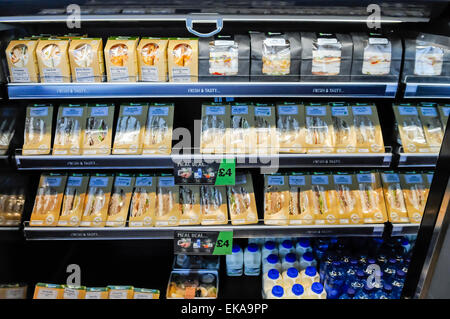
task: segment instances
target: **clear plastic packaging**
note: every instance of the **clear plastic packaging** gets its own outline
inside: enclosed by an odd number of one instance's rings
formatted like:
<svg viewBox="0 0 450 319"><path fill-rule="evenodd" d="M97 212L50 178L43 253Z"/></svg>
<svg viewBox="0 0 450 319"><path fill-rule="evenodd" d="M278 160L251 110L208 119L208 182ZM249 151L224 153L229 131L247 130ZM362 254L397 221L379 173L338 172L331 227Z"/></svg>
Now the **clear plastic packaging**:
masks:
<svg viewBox="0 0 450 319"><path fill-rule="evenodd" d="M218 296L218 285L219 283L217 271L197 270L184 271L182 270L175 270L171 273L168 285L166 298L169 299L216 299Z"/></svg>
<svg viewBox="0 0 450 319"><path fill-rule="evenodd" d="M238 42L231 40L217 40L209 42L209 75L219 75L230 76L238 74L239 58L239 51Z"/></svg>
<svg viewBox="0 0 450 319"><path fill-rule="evenodd" d="M290 43L288 39L272 37L271 38L267 38L263 41L262 50L262 74L269 75L286 75L290 74L291 58Z"/></svg>
<svg viewBox="0 0 450 319"><path fill-rule="evenodd" d="M342 45L337 39L333 38L318 38L316 42L313 43L312 54L312 67L311 72L313 75L328 76L339 75L341 66L341 53Z"/></svg>

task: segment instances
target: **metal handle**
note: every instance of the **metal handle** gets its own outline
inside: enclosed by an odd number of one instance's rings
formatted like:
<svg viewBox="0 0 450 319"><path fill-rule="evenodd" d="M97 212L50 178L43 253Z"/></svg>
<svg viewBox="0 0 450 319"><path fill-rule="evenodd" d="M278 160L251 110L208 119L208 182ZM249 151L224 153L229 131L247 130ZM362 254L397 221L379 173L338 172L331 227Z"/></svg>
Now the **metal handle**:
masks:
<svg viewBox="0 0 450 319"><path fill-rule="evenodd" d="M223 21L221 17L206 17L192 18L188 17L187 19L186 17L186 27L189 32L199 37L210 37L218 33L222 30L223 26ZM216 25L216 29L208 33L201 33L193 29L193 24L195 23L215 23Z"/></svg>

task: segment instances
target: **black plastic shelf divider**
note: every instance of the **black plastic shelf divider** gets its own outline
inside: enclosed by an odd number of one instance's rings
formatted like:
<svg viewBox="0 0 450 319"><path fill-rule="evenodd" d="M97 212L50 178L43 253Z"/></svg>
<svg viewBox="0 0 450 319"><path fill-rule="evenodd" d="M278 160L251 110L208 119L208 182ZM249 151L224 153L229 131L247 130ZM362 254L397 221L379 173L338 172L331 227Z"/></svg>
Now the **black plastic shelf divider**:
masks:
<svg viewBox="0 0 450 319"><path fill-rule="evenodd" d="M437 153L405 153L399 152L398 154L399 156L398 167L424 167L435 168L439 154Z"/></svg>
<svg viewBox="0 0 450 319"><path fill-rule="evenodd" d="M433 99L450 99L450 83L407 83L405 89L404 98L412 98L416 99L420 98Z"/></svg>
<svg viewBox="0 0 450 319"><path fill-rule="evenodd" d="M8 83L8 94L10 99L49 99L102 98L140 98L163 97L316 97L367 98L395 98L398 86L397 82L382 83L360 82L253 82L226 82L222 83L214 82L174 83L132 82L124 83L116 83L105 82L101 83Z"/></svg>
<svg viewBox="0 0 450 319"><path fill-rule="evenodd" d="M416 235L417 234L419 230L420 224L410 223L412 224L392 224L392 227L391 236L412 235Z"/></svg>
<svg viewBox="0 0 450 319"><path fill-rule="evenodd" d="M0 242L5 241L14 241L19 240L23 238L23 234L19 226L0 226Z"/></svg>

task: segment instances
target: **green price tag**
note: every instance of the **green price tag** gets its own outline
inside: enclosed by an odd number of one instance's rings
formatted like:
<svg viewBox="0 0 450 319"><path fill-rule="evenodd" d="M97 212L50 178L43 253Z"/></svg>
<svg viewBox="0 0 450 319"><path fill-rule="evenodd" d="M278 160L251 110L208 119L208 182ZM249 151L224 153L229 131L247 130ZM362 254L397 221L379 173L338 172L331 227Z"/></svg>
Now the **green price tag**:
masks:
<svg viewBox="0 0 450 319"><path fill-rule="evenodd" d="M222 161L220 164L217 174L216 178L215 183L216 186L225 185L235 185L235 169L236 165L234 157L233 159L222 159Z"/></svg>
<svg viewBox="0 0 450 319"><path fill-rule="evenodd" d="M231 231L221 231L218 236L217 240L214 247L213 255L228 255L232 254L233 238L233 232Z"/></svg>

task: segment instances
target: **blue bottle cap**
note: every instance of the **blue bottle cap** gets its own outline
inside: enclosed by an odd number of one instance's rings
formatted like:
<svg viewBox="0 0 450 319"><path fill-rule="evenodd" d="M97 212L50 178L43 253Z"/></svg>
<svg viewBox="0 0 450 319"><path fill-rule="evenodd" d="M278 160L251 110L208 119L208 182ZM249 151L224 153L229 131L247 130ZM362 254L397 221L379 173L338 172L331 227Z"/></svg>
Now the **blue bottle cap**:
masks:
<svg viewBox="0 0 450 319"><path fill-rule="evenodd" d="M305 252L302 256L303 259L309 262L313 260L313 254L310 252Z"/></svg>
<svg viewBox="0 0 450 319"><path fill-rule="evenodd" d="M358 263L359 262L355 259L353 257L350 261L350 264L354 266L356 266Z"/></svg>
<svg viewBox="0 0 450 319"><path fill-rule="evenodd" d="M341 265L341 262L339 261L333 261L332 264L333 266L337 267Z"/></svg>
<svg viewBox="0 0 450 319"><path fill-rule="evenodd" d="M275 249L276 245L275 242L271 241L266 241L268 242L265 242L264 246L267 250L271 250Z"/></svg>
<svg viewBox="0 0 450 319"><path fill-rule="evenodd" d="M406 238L402 238L401 242L402 243L400 244L404 246L409 245L409 240Z"/></svg>
<svg viewBox="0 0 450 319"><path fill-rule="evenodd" d="M278 256L274 254L271 254L267 256L267 262L271 264L276 264L278 261Z"/></svg>
<svg viewBox="0 0 450 319"><path fill-rule="evenodd" d="M257 252L258 250L258 245L251 243L253 244L249 244L247 248L248 248L248 251L253 252Z"/></svg>
<svg viewBox="0 0 450 319"><path fill-rule="evenodd" d="M278 270L274 269L270 269L268 273L268 277L273 280L275 280L279 278L280 276L280 274Z"/></svg>
<svg viewBox="0 0 450 319"><path fill-rule="evenodd" d="M323 291L323 285L321 283L317 282L316 282L312 284L311 289L314 293L319 294L321 294Z"/></svg>
<svg viewBox="0 0 450 319"><path fill-rule="evenodd" d="M375 264L376 262L376 260L372 258L371 258L369 259L368 260L368 264Z"/></svg>
<svg viewBox="0 0 450 319"><path fill-rule="evenodd" d="M395 258L391 258L387 261L391 264L395 264L396 263L396 259Z"/></svg>
<svg viewBox="0 0 450 319"><path fill-rule="evenodd" d="M239 245L235 244L233 244L232 249L232 253L238 253L241 249Z"/></svg>
<svg viewBox="0 0 450 319"><path fill-rule="evenodd" d="M347 295L351 296L355 295L356 292L355 289L351 288L348 288L347 291Z"/></svg>
<svg viewBox="0 0 450 319"><path fill-rule="evenodd" d="M331 238L330 241L331 244L336 244L338 242L338 238L334 237L335 238Z"/></svg>
<svg viewBox="0 0 450 319"><path fill-rule="evenodd" d="M287 269L287 276L291 278L297 278L298 276L298 270L296 268L292 267L291 267Z"/></svg>
<svg viewBox="0 0 450 319"><path fill-rule="evenodd" d="M293 247L292 242L291 240L284 240L282 243L282 247L287 249L291 249Z"/></svg>
<svg viewBox="0 0 450 319"><path fill-rule="evenodd" d="M288 253L287 255L286 253L285 260L286 262L293 263L296 261L296 255L293 253Z"/></svg>
<svg viewBox="0 0 450 319"><path fill-rule="evenodd" d="M367 284L364 285L364 290L368 292L371 292L373 288L371 287Z"/></svg>
<svg viewBox="0 0 450 319"><path fill-rule="evenodd" d="M292 287L292 293L297 296L301 296L304 292L304 289L302 285L300 284L294 284Z"/></svg>
<svg viewBox="0 0 450 319"><path fill-rule="evenodd" d="M385 285L384 283L383 290L389 293L392 291L392 285L387 283Z"/></svg>
<svg viewBox="0 0 450 319"><path fill-rule="evenodd" d="M305 270L305 274L308 276L312 277L316 276L317 272L316 268L312 266L308 266Z"/></svg>
<svg viewBox="0 0 450 319"><path fill-rule="evenodd" d="M365 275L363 271L362 270L358 270L356 273L357 277L364 277Z"/></svg>
<svg viewBox="0 0 450 319"><path fill-rule="evenodd" d="M301 247L306 248L310 247L310 240L307 238L303 238L299 239L298 243Z"/></svg>
<svg viewBox="0 0 450 319"><path fill-rule="evenodd" d="M276 286L273 286L272 290L272 294L277 297L282 297L284 293L284 291L282 287L278 285L274 285Z"/></svg>
<svg viewBox="0 0 450 319"><path fill-rule="evenodd" d="M339 295L339 291L335 289L332 289L327 296L328 299L338 299Z"/></svg>
<svg viewBox="0 0 450 319"><path fill-rule="evenodd" d="M396 274L398 277L403 278L406 276L406 273L402 270L401 269L397 271Z"/></svg>

